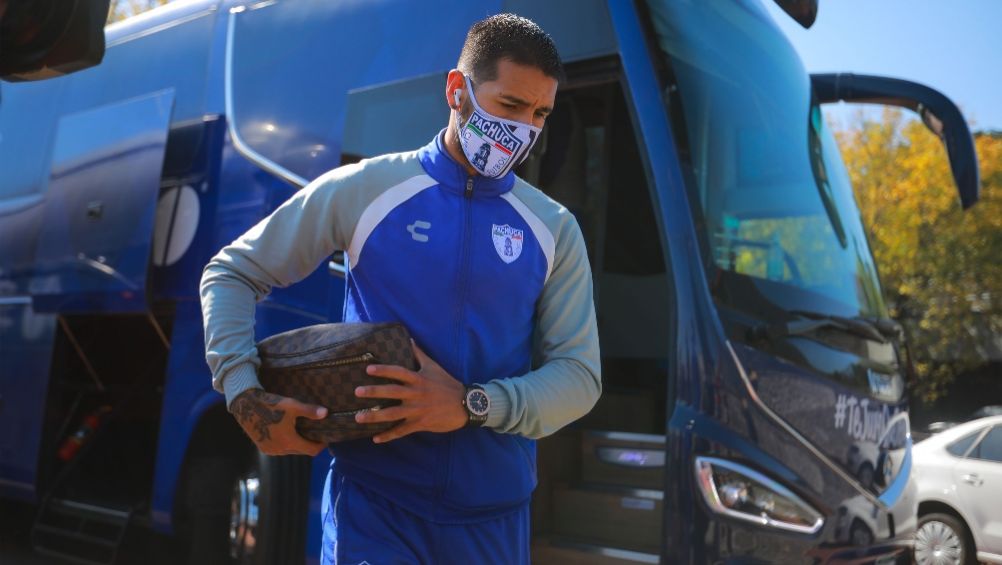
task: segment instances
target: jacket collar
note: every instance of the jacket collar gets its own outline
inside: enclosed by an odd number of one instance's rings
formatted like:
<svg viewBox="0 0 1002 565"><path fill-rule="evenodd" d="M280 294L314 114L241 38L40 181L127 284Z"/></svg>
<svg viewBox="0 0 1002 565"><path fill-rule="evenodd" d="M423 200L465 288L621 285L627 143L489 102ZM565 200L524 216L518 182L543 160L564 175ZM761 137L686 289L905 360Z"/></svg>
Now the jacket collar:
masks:
<svg viewBox="0 0 1002 565"><path fill-rule="evenodd" d="M514 183L515 176L513 171L498 179L485 177L479 174L469 175L464 167L457 162L448 152L444 145L444 136L448 128L440 131L430 143L418 150L419 159L425 171L445 189L463 195L466 189L468 179L473 178L473 197L491 197L498 196L510 190Z"/></svg>

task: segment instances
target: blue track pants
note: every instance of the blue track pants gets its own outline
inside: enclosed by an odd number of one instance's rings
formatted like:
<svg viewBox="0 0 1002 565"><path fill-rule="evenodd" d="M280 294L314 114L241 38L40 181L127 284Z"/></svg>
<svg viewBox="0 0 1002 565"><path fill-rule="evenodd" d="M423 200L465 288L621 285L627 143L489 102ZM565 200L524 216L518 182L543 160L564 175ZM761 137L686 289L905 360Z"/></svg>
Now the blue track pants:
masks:
<svg viewBox="0 0 1002 565"><path fill-rule="evenodd" d="M327 477L322 501L323 531L321 565L410 565L414 564L437 565L460 564L464 565L495 564L512 565L529 564L529 546L530 536L528 504L502 517L469 524L439 524L427 521L395 505L379 495L330 471Z"/></svg>

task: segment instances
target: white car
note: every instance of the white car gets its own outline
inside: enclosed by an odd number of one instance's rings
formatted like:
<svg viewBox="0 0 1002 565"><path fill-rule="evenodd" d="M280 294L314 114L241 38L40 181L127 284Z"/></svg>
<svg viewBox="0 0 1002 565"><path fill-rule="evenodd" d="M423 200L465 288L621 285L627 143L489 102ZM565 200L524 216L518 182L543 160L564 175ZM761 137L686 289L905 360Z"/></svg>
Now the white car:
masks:
<svg viewBox="0 0 1002 565"><path fill-rule="evenodd" d="M917 486L919 505L919 519L915 542L915 559L918 564L964 564L982 562L1002 563L1002 416L992 416L956 425L917 444L913 450L913 476Z"/></svg>

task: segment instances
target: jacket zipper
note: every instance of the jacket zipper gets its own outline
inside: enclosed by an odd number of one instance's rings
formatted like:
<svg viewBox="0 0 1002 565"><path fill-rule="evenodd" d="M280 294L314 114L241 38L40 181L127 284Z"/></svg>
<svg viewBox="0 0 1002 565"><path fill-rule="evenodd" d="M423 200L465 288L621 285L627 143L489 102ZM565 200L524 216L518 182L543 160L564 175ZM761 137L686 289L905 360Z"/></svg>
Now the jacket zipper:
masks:
<svg viewBox="0 0 1002 565"><path fill-rule="evenodd" d="M465 383L466 361L463 345L463 322L467 292L469 263L469 241L472 228L472 204L474 177L468 176L466 182L464 194L464 215L465 225L463 233L460 260L460 277L458 286L459 298L457 313L456 346L461 374L452 376ZM444 474L438 488L437 499L441 500L447 487L451 480L451 465L454 434L446 434L445 457L446 464L444 468Z"/></svg>
<svg viewBox="0 0 1002 565"><path fill-rule="evenodd" d="M459 305L457 317L456 344L462 375L457 376L461 381L465 381L466 361L463 351L464 340L463 335L463 322L467 292L467 287L469 278L470 250L469 240L472 229L472 201L474 185L474 176L467 176L464 194L464 227L461 252L460 280L459 289Z"/></svg>
<svg viewBox="0 0 1002 565"><path fill-rule="evenodd" d="M309 363L285 367L284 370L303 370L322 367L332 367L367 362L375 360L375 356L369 352L357 355Z"/></svg>

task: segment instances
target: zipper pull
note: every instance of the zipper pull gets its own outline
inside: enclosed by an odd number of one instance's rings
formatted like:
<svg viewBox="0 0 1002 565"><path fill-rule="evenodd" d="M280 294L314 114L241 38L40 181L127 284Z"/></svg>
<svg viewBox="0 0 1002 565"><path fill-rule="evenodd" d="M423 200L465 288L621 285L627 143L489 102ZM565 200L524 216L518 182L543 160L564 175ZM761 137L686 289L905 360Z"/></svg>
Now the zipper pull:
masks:
<svg viewBox="0 0 1002 565"><path fill-rule="evenodd" d="M473 184L474 180L471 175L467 180L466 185L465 196L468 198L472 198L473 188Z"/></svg>

